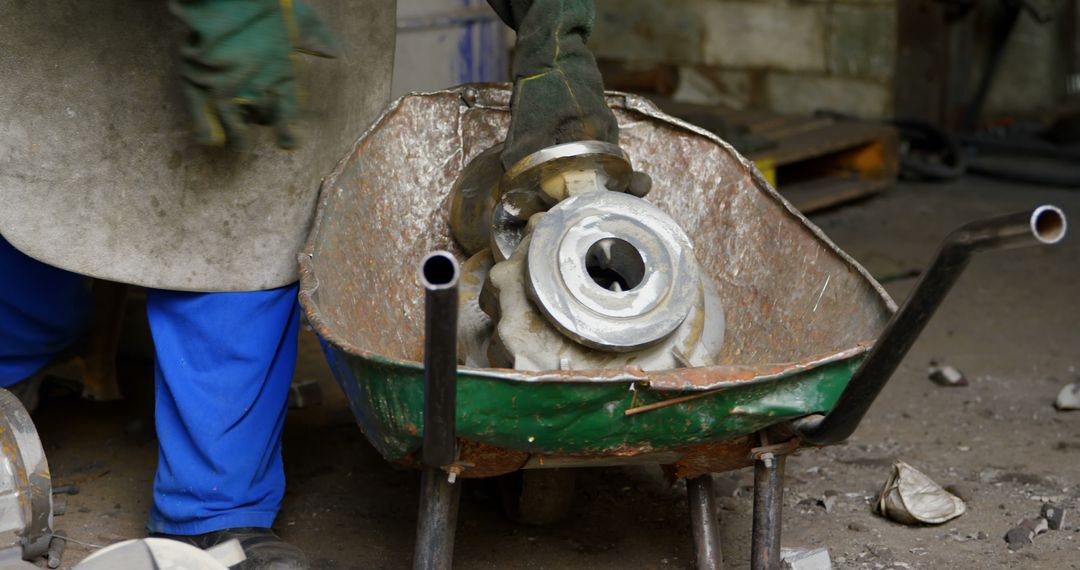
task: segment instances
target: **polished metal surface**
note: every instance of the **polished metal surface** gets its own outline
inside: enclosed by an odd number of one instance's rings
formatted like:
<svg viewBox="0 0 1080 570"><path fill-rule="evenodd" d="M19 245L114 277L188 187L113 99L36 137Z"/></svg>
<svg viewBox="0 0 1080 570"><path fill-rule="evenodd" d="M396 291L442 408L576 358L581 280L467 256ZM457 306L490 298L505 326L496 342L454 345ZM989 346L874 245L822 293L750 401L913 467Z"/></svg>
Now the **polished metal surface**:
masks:
<svg viewBox="0 0 1080 570"><path fill-rule="evenodd" d="M533 230L528 252L528 286L532 298L554 326L566 335L585 345L602 350L629 351L647 347L667 337L681 325L698 299L698 269L690 239L672 218L648 202L626 194L595 190L567 198L545 213Z"/></svg>
<svg viewBox="0 0 1080 570"><path fill-rule="evenodd" d="M30 415L19 400L10 392L0 387L0 560L22 558L30 561L46 553L52 536L52 492L50 471L42 445Z"/></svg>
<svg viewBox="0 0 1080 570"><path fill-rule="evenodd" d="M0 180L0 234L29 256L65 269L106 279L157 288L204 291L253 290L283 286L297 281L296 256L310 230L320 182L351 149L357 137L377 118L389 99L395 30L394 0L311 0L337 41L338 59L297 57L298 85L307 95L296 129L300 147L290 151L275 148L272 129L252 127L250 150L207 149L192 142L177 64L177 50L185 32L164 1L134 2L129 0L22 2L0 1Z"/></svg>
<svg viewBox="0 0 1080 570"><path fill-rule="evenodd" d="M504 174L499 185L499 198L491 216L491 249L497 261L507 260L522 241L530 218L573 194L600 190L625 191L629 189L633 173L629 159L619 146L604 141L578 141L544 148L523 158ZM466 173L475 167L482 155L467 166Z"/></svg>
<svg viewBox="0 0 1080 570"><path fill-rule="evenodd" d="M545 148L526 156L515 164L504 174L501 186L505 192L516 189L539 188L545 179L555 174L576 170L596 170L604 175L608 189L623 192L630 184L632 172L630 159L618 145L602 141L589 140L566 143Z"/></svg>

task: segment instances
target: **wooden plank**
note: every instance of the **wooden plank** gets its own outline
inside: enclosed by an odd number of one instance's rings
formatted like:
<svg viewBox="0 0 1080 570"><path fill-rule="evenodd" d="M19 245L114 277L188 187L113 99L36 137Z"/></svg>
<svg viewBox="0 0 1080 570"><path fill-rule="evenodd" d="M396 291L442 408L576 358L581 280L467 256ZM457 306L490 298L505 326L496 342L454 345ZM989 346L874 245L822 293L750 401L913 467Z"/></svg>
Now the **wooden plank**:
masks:
<svg viewBox="0 0 1080 570"><path fill-rule="evenodd" d="M808 214L871 196L880 192L890 186L893 181L885 179L870 179L852 175L820 178L785 186L780 189L780 193L794 205L801 213Z"/></svg>
<svg viewBox="0 0 1080 570"><path fill-rule="evenodd" d="M860 146L878 140L895 137L895 131L892 127L875 124L856 122L839 122L821 128L797 133L777 141L777 146L757 153L752 153L747 157L753 160L771 159L779 166Z"/></svg>

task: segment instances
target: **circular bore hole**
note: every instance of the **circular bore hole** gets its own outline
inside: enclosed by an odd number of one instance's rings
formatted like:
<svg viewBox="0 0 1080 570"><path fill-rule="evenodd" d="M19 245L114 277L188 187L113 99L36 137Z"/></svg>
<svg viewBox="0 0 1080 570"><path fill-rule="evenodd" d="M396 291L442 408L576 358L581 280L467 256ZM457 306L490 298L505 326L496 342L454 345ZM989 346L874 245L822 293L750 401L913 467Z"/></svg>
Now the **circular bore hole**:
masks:
<svg viewBox="0 0 1080 570"><path fill-rule="evenodd" d="M645 263L637 248L628 242L618 238L606 238L598 241L591 246L586 253L585 266L589 275L596 284L602 288L613 291L628 291L634 289L642 283L645 275Z"/></svg>
<svg viewBox="0 0 1080 570"><path fill-rule="evenodd" d="M1066 226L1064 214L1057 208L1049 206L1044 206L1037 209L1033 215L1032 225L1037 238L1044 243L1051 244L1058 242L1064 237Z"/></svg>
<svg viewBox="0 0 1080 570"><path fill-rule="evenodd" d="M433 254L423 261L422 272L425 281L432 286L439 286L451 284L456 278L457 274L457 265L453 259L447 254Z"/></svg>

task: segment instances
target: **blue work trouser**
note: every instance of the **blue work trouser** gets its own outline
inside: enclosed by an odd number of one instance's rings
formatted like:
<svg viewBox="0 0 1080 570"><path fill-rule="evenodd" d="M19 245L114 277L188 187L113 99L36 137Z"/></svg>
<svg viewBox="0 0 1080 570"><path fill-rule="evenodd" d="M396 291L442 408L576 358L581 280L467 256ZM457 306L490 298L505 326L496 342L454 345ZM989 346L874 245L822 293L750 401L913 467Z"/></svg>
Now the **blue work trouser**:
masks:
<svg viewBox="0 0 1080 570"><path fill-rule="evenodd" d="M233 527L271 527L284 493L284 476L281 455L281 432L287 406L287 395L296 360L298 325L297 285L265 291L228 293L195 293L148 289L147 312L156 350L156 425L160 450L154 486L154 502L148 527L152 532L198 534ZM34 374L82 334L90 320L91 298L87 278L30 259L0 237L0 386L10 386Z"/></svg>

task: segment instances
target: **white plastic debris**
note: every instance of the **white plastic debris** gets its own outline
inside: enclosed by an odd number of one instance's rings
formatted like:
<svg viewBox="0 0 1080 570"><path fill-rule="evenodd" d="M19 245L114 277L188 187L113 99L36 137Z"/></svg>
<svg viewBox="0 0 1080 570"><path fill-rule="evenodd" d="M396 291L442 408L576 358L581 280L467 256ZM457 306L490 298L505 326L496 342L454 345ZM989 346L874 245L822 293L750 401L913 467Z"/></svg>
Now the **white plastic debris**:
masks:
<svg viewBox="0 0 1080 570"><path fill-rule="evenodd" d="M879 497L878 509L882 515L901 523L910 525L923 524L940 524L962 515L967 510L964 501L945 490L926 475L904 462L899 460L894 463L892 473L885 484Z"/></svg>
<svg viewBox="0 0 1080 570"><path fill-rule="evenodd" d="M827 548L807 549L803 549L795 548L791 549L783 548L781 551L782 567L786 570L832 570L832 565L830 556Z"/></svg>
<svg viewBox="0 0 1080 570"><path fill-rule="evenodd" d="M962 372L953 366L939 366L932 363L928 371L929 379L935 383L942 386L968 386L968 381Z"/></svg>
<svg viewBox="0 0 1080 570"><path fill-rule="evenodd" d="M1059 411L1076 410L1080 410L1080 383L1072 383L1065 386L1060 392L1055 402L1055 406Z"/></svg>

